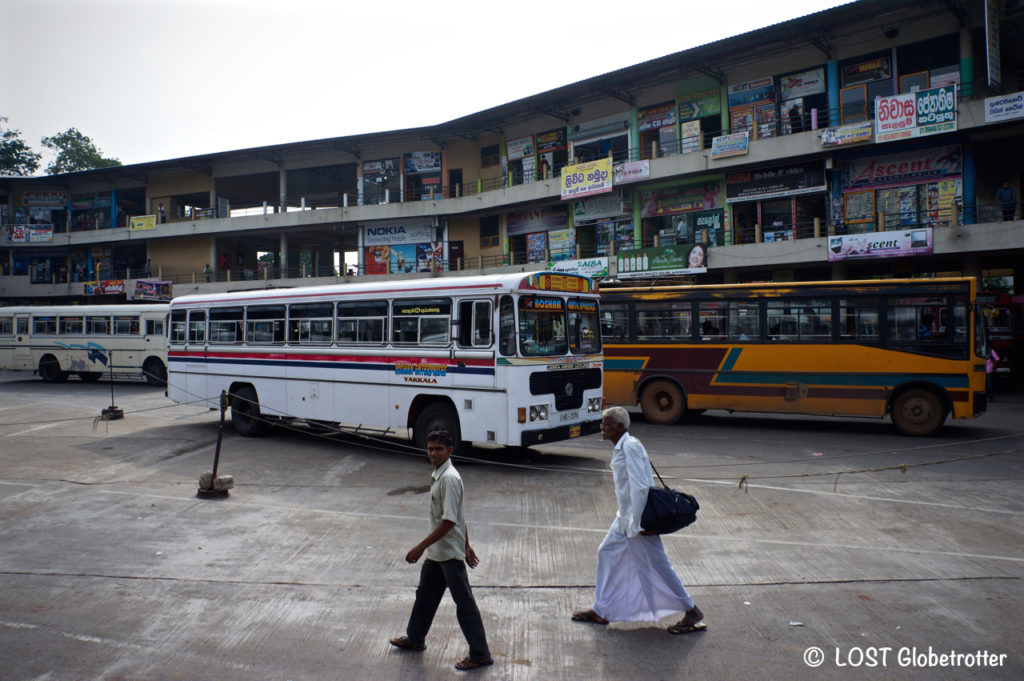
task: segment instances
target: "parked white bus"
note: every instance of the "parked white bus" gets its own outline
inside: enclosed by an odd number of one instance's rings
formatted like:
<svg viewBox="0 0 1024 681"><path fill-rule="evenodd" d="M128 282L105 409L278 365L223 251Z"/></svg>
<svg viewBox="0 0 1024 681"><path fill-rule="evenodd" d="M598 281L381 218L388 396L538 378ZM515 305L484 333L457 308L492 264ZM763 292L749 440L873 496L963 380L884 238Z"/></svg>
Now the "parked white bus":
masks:
<svg viewBox="0 0 1024 681"><path fill-rule="evenodd" d="M169 304L156 304L40 306L28 307L0 307L0 369L31 370L48 382L63 382L72 374L77 374L81 380L91 382L113 373L115 378L144 377L151 385L164 385L166 381L166 320Z"/></svg>
<svg viewBox="0 0 1024 681"><path fill-rule="evenodd" d="M172 300L170 314L168 396L176 402L217 407L222 390L229 394L233 427L242 435L255 436L274 421L301 419L317 425L365 426L400 433L411 427L416 445L425 446L425 436L437 427L450 431L454 440L522 446L574 438L599 431L603 397L597 286L590 278L569 274L539 273L363 283L295 289L185 296Z"/></svg>

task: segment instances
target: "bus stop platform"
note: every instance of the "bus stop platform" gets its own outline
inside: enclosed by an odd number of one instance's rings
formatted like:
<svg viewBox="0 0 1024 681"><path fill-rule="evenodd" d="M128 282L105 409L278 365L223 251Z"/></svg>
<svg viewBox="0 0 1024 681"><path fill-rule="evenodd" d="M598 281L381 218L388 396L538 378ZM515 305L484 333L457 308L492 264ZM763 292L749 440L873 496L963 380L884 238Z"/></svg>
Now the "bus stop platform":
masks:
<svg viewBox="0 0 1024 681"><path fill-rule="evenodd" d="M465 674L482 679L1024 679L1024 588L1024 494L1020 487L1023 398L1011 395L982 419L924 441L898 437L880 424L833 420L782 426L771 420L715 417L691 426L633 425L664 476L701 500L698 523L664 539L669 556L706 617L707 631L670 636L662 623L600 626L570 622L570 613L592 604L596 551L616 509L608 466L612 446L595 436L551 445L533 453L477 448L456 464L465 482L470 537L482 563L469 574L496 663ZM118 386L123 421L94 421L105 403L107 387L6 380L0 387L0 675L13 681L77 679L290 681L332 679L450 679L467 651L450 598L443 600L423 653L399 651L387 639L404 633L420 568L404 562L405 552L426 535L430 465L420 452L350 438L339 442L285 430L257 440L224 433L220 472L234 476L235 488L222 498L197 498L197 478L210 466L218 433L216 412L168 405L161 391L139 385ZM835 476L799 477L808 472L873 468L976 455L959 463Z"/></svg>

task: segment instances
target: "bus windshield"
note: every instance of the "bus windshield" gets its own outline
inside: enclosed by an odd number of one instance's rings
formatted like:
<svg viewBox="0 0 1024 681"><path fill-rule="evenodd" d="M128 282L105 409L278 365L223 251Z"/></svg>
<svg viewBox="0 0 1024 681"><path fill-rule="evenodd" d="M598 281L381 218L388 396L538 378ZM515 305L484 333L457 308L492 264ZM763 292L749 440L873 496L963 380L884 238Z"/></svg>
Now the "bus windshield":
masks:
<svg viewBox="0 0 1024 681"><path fill-rule="evenodd" d="M519 300L519 325L520 353L525 356L547 356L564 355L568 353L568 345L566 333L566 312L564 302L561 298L544 296L521 296Z"/></svg>

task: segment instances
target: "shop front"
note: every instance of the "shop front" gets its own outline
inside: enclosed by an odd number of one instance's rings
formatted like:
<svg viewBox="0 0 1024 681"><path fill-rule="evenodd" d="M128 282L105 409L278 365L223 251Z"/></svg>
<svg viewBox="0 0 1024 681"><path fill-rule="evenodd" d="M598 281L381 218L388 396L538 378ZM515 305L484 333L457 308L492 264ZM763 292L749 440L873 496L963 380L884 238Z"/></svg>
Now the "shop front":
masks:
<svg viewBox="0 0 1024 681"><path fill-rule="evenodd" d="M643 188L637 193L641 205L640 209L643 244L648 245L672 246L699 243L707 245L725 245L726 206L723 201L722 176L713 176L655 188Z"/></svg>
<svg viewBox="0 0 1024 681"><path fill-rule="evenodd" d="M55 232L61 233L67 231L68 215L68 205L67 192L56 190L54 191L27 191L22 194L21 206L14 211L14 224L52 225Z"/></svg>
<svg viewBox="0 0 1024 681"><path fill-rule="evenodd" d="M560 176L561 168L568 164L568 146L565 128L559 128L536 135L536 148L538 161L537 171L538 179L549 179Z"/></svg>
<svg viewBox="0 0 1024 681"><path fill-rule="evenodd" d="M568 213L566 205L556 205L506 213L506 231L509 241L509 251L514 263L533 262L545 262L557 255L564 257L575 257L576 232L568 225ZM553 257L548 258L549 252Z"/></svg>
<svg viewBox="0 0 1024 681"><path fill-rule="evenodd" d="M826 221L827 190L824 160L815 160L746 170L727 174L725 180L726 196L733 218L734 243L752 243L757 239L755 226L759 225L765 242L806 238L814 235L814 220Z"/></svg>
<svg viewBox="0 0 1024 681"><path fill-rule="evenodd" d="M616 115L575 125L569 137L572 147L572 153L575 164L586 163L611 156L616 163L627 159L629 154L629 135L631 128L631 117L627 115Z"/></svg>
<svg viewBox="0 0 1024 681"><path fill-rule="evenodd" d="M402 184L400 163L398 158L363 161L362 168L362 181L360 185L360 205L372 205L399 201Z"/></svg>
<svg viewBox="0 0 1024 681"><path fill-rule="evenodd" d="M841 213L835 221L837 234L888 230L919 226L951 226L957 213L955 208L962 200L962 153L959 145L946 145L889 155L845 160L841 166Z"/></svg>
<svg viewBox="0 0 1024 681"><path fill-rule="evenodd" d="M510 185L518 185L527 182L532 182L537 179L534 137L533 135L507 140L506 145L508 164L509 181Z"/></svg>
<svg viewBox="0 0 1024 681"><path fill-rule="evenodd" d="M441 151L422 151L403 154L404 194L401 200L406 201L432 200L441 197L442 187L443 156Z"/></svg>
<svg viewBox="0 0 1024 681"><path fill-rule="evenodd" d="M821 67L813 69L785 75L779 77L779 89L781 104L781 127L784 134L791 134L828 126L828 106L826 90L825 69Z"/></svg>
<svg viewBox="0 0 1024 681"><path fill-rule="evenodd" d="M70 223L72 231L94 230L112 228L116 226L116 216L111 208L115 205L112 199L112 193L92 193L86 194L73 195L71 199L71 214Z"/></svg>
<svg viewBox="0 0 1024 681"><path fill-rule="evenodd" d="M776 136L776 110L774 81L770 76L729 86L728 95L731 133L751 132L750 139L761 139Z"/></svg>
<svg viewBox="0 0 1024 681"><path fill-rule="evenodd" d="M615 192L577 199L572 202L573 212L573 222L576 228L581 252L586 255L606 256L610 254L610 244L614 242L616 251L633 248L634 228L630 205L623 202L620 193Z"/></svg>
<svg viewBox="0 0 1024 681"><path fill-rule="evenodd" d="M684 94L678 98L678 119L680 123L679 142L679 152L684 153L691 153L705 148L705 141L722 134L721 109L721 96L719 87L712 87L701 91Z"/></svg>
<svg viewBox="0 0 1024 681"><path fill-rule="evenodd" d="M646 159L679 153L679 146L677 142L677 109L674 100L638 110L638 129L640 137L640 159Z"/></svg>
<svg viewBox="0 0 1024 681"><path fill-rule="evenodd" d="M432 221L421 218L404 221L392 221L362 225L359 235L360 240L361 270L367 274L401 274L413 272L437 272L445 270L448 257L445 246L444 228L434 226Z"/></svg>

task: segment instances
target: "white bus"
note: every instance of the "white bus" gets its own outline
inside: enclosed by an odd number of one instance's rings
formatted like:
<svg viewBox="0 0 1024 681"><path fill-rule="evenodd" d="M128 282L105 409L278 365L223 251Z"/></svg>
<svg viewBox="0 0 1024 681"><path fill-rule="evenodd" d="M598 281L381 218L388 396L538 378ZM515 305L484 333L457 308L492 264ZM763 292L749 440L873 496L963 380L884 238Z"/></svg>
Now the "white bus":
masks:
<svg viewBox="0 0 1024 681"><path fill-rule="evenodd" d="M449 430L454 439L520 447L578 437L599 431L602 405L602 353L600 344L597 285L589 278L570 274L538 273L364 283L295 289L185 296L172 300L170 312L168 396L175 401L217 407L222 390L229 394L233 427L243 436L259 435L268 423L298 418L319 426L360 426L400 433L411 427L416 444L424 447L426 434L437 428Z"/></svg>
<svg viewBox="0 0 1024 681"><path fill-rule="evenodd" d="M0 369L32 370L47 382L64 382L72 373L88 383L112 374L117 378L143 377L152 385L164 385L166 381L166 320L169 304L152 304L40 306L24 307L0 307Z"/></svg>

